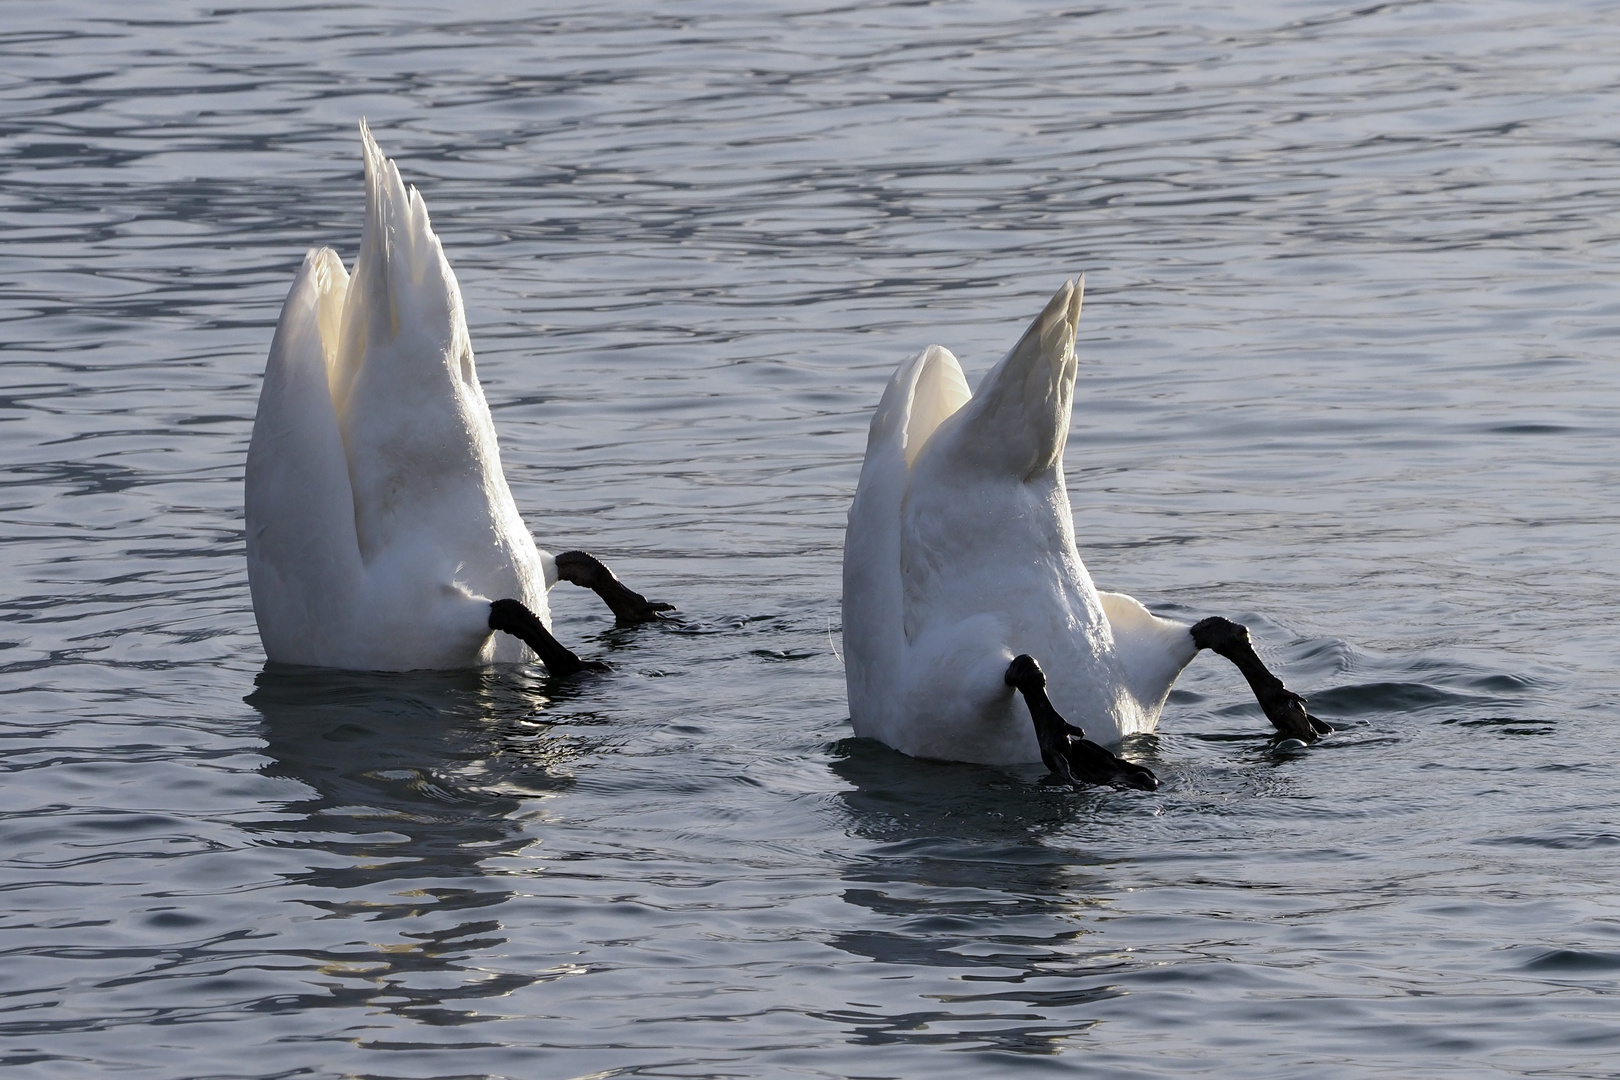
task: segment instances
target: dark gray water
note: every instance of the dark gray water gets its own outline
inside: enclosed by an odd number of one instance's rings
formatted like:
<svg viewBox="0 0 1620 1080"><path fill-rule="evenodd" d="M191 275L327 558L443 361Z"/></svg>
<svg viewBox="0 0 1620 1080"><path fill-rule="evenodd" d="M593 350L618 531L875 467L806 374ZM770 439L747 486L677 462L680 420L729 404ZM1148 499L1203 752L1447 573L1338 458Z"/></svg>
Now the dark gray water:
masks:
<svg viewBox="0 0 1620 1080"><path fill-rule="evenodd" d="M1620 527L1620 4L1235 3L1042 9L1032 3L536 5L501 19L434 7L9 3L0 9L0 623L0 1059L21 1077L979 1077L1014 1071L1095 1077L1620 1077L1620 687L1614 642ZM1310 753L1280 754L1237 675L1201 658L1174 692L1159 735L1133 747L1163 778L1160 793L1059 790L1028 771L919 763L850 736L837 643L841 532L871 409L895 364L933 340L953 347L976 378L1068 274L1089 274L1069 478L1082 550L1097 581L1182 617L1220 612L1251 624L1270 663L1346 731ZM306 247L359 244L361 116L424 194L460 280L514 495L543 545L596 550L634 584L683 608L685 626L615 630L588 593L554 592L559 634L618 670L585 686L551 683L537 669L394 677L264 670L244 577L240 477L273 319Z"/></svg>

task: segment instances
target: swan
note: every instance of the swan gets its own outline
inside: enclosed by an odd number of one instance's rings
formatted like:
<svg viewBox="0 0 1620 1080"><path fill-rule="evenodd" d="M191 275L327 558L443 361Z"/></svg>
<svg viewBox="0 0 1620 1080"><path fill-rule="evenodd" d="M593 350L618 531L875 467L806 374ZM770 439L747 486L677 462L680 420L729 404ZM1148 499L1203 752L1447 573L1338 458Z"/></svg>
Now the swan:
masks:
<svg viewBox="0 0 1620 1080"><path fill-rule="evenodd" d="M645 621L673 609L627 589L600 561L580 551L552 555L538 548L522 522L502 470L493 421L478 380L458 285L417 189L408 189L361 121L366 195L361 247L351 276L330 247L309 251L284 303L270 348L247 457L244 490L247 568L255 618L269 661L358 670L451 669L537 657L557 676L607 667L581 659L551 636L547 592L560 579L594 589L622 622Z"/></svg>
<svg viewBox="0 0 1620 1080"><path fill-rule="evenodd" d="M1066 282L1006 355L971 393L958 361L949 350L934 344L901 365L889 382L871 421L865 458L848 518L843 569L845 667L851 722L855 732L917 757L997 764L1040 761L1068 783L1113 783L1154 790L1155 774L1107 750L1128 734L1153 731L1173 682L1198 651L1207 648L1235 662L1278 731L1305 744L1331 729L1260 663L1245 628L1218 616L1190 624L1156 616L1133 597L1096 589L1078 553L1062 465L1076 381L1075 341L1084 278Z"/></svg>

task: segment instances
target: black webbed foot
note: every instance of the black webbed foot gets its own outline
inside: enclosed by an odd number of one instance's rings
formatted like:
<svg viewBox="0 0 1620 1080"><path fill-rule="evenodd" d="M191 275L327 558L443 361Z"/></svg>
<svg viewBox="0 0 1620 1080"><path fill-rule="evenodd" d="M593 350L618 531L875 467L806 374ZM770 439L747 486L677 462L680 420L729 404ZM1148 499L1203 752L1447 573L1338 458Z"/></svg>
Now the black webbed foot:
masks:
<svg viewBox="0 0 1620 1080"><path fill-rule="evenodd" d="M1006 683L1022 693L1033 719L1043 761L1054 774L1071 785L1100 784L1123 785L1143 790L1156 790L1159 781L1151 770L1120 758L1102 746L1084 738L1083 730L1067 722L1053 707L1045 691L1046 678L1037 660L1024 653L1013 660L1004 677Z"/></svg>
<svg viewBox="0 0 1620 1080"><path fill-rule="evenodd" d="M1190 632L1197 647L1213 651L1231 661L1245 677L1263 710L1281 735L1308 743L1333 730L1332 726L1306 712L1306 698L1288 690L1281 681L1266 668L1254 651L1247 628L1220 617L1210 617L1194 625Z"/></svg>
<svg viewBox="0 0 1620 1080"><path fill-rule="evenodd" d="M555 639L536 615L522 603L514 599L501 599L491 603L488 625L493 630L509 633L523 641L539 658L552 675L566 677L583 671L602 672L611 670L611 666L602 661L583 660Z"/></svg>
<svg viewBox="0 0 1620 1080"><path fill-rule="evenodd" d="M604 564L590 554L580 551L568 551L555 556L555 563L559 579L594 590L606 604L621 624L633 624L669 618L665 613L675 611L674 605L661 602L653 602L624 585Z"/></svg>

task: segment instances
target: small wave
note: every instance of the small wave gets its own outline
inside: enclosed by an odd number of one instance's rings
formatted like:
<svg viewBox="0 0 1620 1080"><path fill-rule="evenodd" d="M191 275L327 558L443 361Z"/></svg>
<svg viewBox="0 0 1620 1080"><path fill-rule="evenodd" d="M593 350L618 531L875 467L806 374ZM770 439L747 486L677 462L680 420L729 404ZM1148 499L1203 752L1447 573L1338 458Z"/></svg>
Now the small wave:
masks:
<svg viewBox="0 0 1620 1080"><path fill-rule="evenodd" d="M1484 846L1518 846L1557 850L1577 850L1620 846L1620 834L1604 831L1571 831L1556 834L1542 833L1530 833L1493 837L1478 841Z"/></svg>
<svg viewBox="0 0 1620 1080"><path fill-rule="evenodd" d="M1563 948L1557 948L1544 951L1519 965L1521 970L1540 972L1552 972L1573 974L1620 971L1620 953Z"/></svg>
<svg viewBox="0 0 1620 1080"><path fill-rule="evenodd" d="M1342 716L1395 711L1402 712L1422 711L1442 707L1477 706L1491 701L1476 695L1465 694L1424 683L1384 681L1328 688L1309 695L1312 711Z"/></svg>

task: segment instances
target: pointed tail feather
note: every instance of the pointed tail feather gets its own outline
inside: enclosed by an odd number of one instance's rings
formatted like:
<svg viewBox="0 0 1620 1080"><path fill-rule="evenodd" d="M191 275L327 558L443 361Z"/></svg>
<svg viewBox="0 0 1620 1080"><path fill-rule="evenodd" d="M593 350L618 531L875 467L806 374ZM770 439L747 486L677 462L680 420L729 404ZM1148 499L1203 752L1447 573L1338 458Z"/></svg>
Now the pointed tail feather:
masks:
<svg viewBox="0 0 1620 1080"><path fill-rule="evenodd" d="M938 452L949 454L955 467L1015 475L1028 480L1057 466L1061 459L1069 427L1076 370L1074 339L1081 308L1083 278L1065 283L1005 357L987 373Z"/></svg>
<svg viewBox="0 0 1620 1080"><path fill-rule="evenodd" d="M333 399L341 418L347 414L350 397L369 355L399 339L402 331L421 342L400 352L402 356L420 356L440 365L447 359L459 366L456 374L466 381L472 374L471 352L458 284L433 228L424 201L415 187L406 187L395 162L385 157L363 120L361 124L366 192L361 244L343 316L343 335L333 379Z"/></svg>

